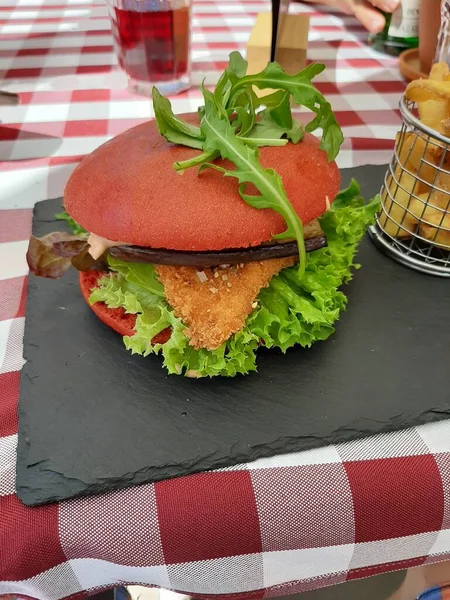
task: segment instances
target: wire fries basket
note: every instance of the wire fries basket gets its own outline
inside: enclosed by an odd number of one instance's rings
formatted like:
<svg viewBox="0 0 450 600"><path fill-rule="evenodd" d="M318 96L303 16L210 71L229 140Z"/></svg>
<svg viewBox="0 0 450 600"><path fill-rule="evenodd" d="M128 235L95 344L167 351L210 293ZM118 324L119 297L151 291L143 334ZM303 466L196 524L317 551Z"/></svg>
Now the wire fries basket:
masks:
<svg viewBox="0 0 450 600"><path fill-rule="evenodd" d="M417 106L403 95L400 101L400 109L403 120L402 128L397 137L393 157L385 176L384 184L381 189L381 209L375 224L368 229L375 244L387 254L404 265L422 272L439 276L450 277L450 138L430 128L419 120Z"/></svg>

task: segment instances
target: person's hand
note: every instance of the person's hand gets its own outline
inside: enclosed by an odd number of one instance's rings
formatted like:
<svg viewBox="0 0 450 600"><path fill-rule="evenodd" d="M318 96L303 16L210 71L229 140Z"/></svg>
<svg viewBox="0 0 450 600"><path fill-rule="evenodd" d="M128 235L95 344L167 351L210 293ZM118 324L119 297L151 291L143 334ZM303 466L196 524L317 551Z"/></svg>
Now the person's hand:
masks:
<svg viewBox="0 0 450 600"><path fill-rule="evenodd" d="M387 12L392 12L400 5L400 0L311 0L307 1L339 8L346 14L353 15L372 33L377 33L382 31L385 25L385 20L382 14L375 9L376 7Z"/></svg>

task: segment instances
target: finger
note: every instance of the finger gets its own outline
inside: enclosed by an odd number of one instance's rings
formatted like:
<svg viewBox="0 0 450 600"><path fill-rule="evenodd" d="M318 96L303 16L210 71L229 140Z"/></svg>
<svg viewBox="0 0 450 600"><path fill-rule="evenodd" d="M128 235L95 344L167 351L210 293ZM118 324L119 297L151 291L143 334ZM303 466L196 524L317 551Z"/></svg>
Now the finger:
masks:
<svg viewBox="0 0 450 600"><path fill-rule="evenodd" d="M354 14L352 8L353 4L353 0L303 0L309 3L312 3L320 5L324 5L330 7L339 9L347 14ZM351 6L349 9L349 5Z"/></svg>
<svg viewBox="0 0 450 600"><path fill-rule="evenodd" d="M400 0L372 0L370 3L365 0L318 0L318 3L336 7L346 14L353 15L372 33L378 33L382 31L385 25L385 20L384 16L374 8L375 4L380 8L384 7L383 9L387 11L394 5L394 10L398 5Z"/></svg>
<svg viewBox="0 0 450 600"><path fill-rule="evenodd" d="M336 6L343 12L348 15L354 15L355 11L355 4L354 0L336 0Z"/></svg>
<svg viewBox="0 0 450 600"><path fill-rule="evenodd" d="M371 0L370 3L374 6L383 10L387 12L393 12L397 9L400 4L400 0Z"/></svg>
<svg viewBox="0 0 450 600"><path fill-rule="evenodd" d="M372 7L366 2L358 3L360 2L355 2L354 9L354 15L369 32L374 33L378 33L382 31L385 25L385 19L383 15L374 8Z"/></svg>

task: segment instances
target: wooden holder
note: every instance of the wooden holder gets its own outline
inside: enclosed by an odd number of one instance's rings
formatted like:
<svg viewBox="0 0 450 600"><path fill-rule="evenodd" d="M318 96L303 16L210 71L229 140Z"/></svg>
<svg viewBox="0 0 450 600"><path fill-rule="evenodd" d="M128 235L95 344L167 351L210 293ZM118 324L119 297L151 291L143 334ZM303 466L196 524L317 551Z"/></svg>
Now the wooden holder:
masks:
<svg viewBox="0 0 450 600"><path fill-rule="evenodd" d="M276 56L276 60L288 74L294 74L305 68L308 43L309 17L302 14L284 14L282 18ZM248 73L253 74L263 70L270 60L271 38L271 29L272 17L271 13L259 13L251 33L247 48ZM274 91L272 90L255 90L258 96L262 97Z"/></svg>
<svg viewBox="0 0 450 600"><path fill-rule="evenodd" d="M0 89L0 105L14 106L15 105L19 104L19 95L8 92L2 91Z"/></svg>

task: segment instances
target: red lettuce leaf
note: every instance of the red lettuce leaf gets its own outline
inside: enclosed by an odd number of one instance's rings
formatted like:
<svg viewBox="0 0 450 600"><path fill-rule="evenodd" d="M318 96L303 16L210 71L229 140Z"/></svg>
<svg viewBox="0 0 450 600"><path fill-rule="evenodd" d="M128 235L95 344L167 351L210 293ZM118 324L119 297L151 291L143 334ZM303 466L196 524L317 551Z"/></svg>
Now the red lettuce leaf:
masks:
<svg viewBox="0 0 450 600"><path fill-rule="evenodd" d="M26 257L30 272L38 276L56 279L60 278L72 265L80 271L97 270L107 270L107 266L105 257L95 260L89 253L89 245L84 235L75 235L64 232L52 232L40 238L31 236Z"/></svg>

